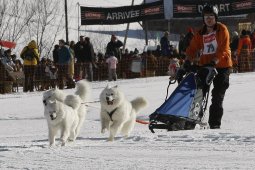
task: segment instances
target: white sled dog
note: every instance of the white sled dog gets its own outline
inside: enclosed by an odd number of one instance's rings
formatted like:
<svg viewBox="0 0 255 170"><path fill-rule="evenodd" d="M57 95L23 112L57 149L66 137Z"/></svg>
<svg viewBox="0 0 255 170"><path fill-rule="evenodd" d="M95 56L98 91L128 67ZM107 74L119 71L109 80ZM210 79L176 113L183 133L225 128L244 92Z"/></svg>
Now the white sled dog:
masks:
<svg viewBox="0 0 255 170"><path fill-rule="evenodd" d="M69 136L70 140L75 140L79 134L87 113L87 108L85 104L86 100L87 101L90 94L91 90L90 84L85 80L82 80L76 83L76 91L74 95L67 95L64 91L60 90L57 88L46 91L43 95L43 102L45 110L45 116L48 122L48 125L50 130L53 125L49 122L54 121L50 119L52 118L47 118L51 115L48 112L49 109L48 106L50 103L54 103L56 99L58 104L56 105L61 105L64 107L69 106L67 107L72 108L78 117L78 123L75 129L75 131L74 136ZM63 118L62 121L63 127L66 123ZM60 130L60 126L53 126L58 130ZM49 140L51 135L49 130ZM50 145L52 145L51 142L50 140Z"/></svg>
<svg viewBox="0 0 255 170"><path fill-rule="evenodd" d="M60 145L65 146L67 139L71 140L69 141L73 141L75 140L76 132L75 132L78 125L79 118L78 117L77 110L79 106L80 105L75 105L78 107L71 107L60 101L56 100L49 100L45 108L44 114L48 124L49 136L49 140L50 146L54 146L55 144L55 139L58 132L60 131L61 137L60 137L62 144ZM80 98L76 97L77 102L80 102Z"/></svg>
<svg viewBox="0 0 255 170"><path fill-rule="evenodd" d="M105 133L105 130L109 130L110 134L108 140L109 141L113 141L118 132L120 132L125 136L123 137L128 137L132 130L133 130L136 120L136 116L140 109L146 106L147 102L143 97L139 97L135 99L130 102L126 99L123 93L119 90L117 86L111 87L108 86L102 91L100 95L101 111L100 115L101 117L101 133Z"/></svg>

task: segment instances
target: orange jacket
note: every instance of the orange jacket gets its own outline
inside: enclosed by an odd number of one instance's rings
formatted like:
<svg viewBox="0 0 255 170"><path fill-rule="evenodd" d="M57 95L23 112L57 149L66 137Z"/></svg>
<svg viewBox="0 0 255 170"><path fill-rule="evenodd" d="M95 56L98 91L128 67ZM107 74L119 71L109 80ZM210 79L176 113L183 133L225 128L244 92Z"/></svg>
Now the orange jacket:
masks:
<svg viewBox="0 0 255 170"><path fill-rule="evenodd" d="M237 52L238 56L239 56L242 49L251 50L252 45L251 42L250 37L247 35L242 37L239 39L238 49Z"/></svg>
<svg viewBox="0 0 255 170"><path fill-rule="evenodd" d="M202 29L196 33L191 41L189 46L186 50L186 54L192 62L196 57L199 53L200 55L199 60L199 64L200 66L208 64L215 58L219 59L218 60L218 64L217 62L216 68L225 68L232 67L232 63L230 45L230 40L229 33L227 28L224 24L217 22L216 29L216 33L215 37L216 37L217 46L216 51L212 54L204 54L200 52L204 50L204 39L202 33Z"/></svg>

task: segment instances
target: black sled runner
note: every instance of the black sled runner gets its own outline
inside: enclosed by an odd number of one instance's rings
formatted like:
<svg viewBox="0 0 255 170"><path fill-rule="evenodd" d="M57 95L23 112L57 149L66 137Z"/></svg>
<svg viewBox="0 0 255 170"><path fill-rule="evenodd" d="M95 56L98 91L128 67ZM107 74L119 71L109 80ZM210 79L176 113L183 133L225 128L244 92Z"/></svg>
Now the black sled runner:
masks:
<svg viewBox="0 0 255 170"><path fill-rule="evenodd" d="M210 88L212 82L217 73L216 68L209 66L207 67L202 67L195 73L191 72L186 75L177 87L165 102L154 112L149 116L150 119L149 128L154 134L154 129L165 129L169 131L184 130L191 130L195 128L196 124L203 124L202 122L205 112L207 105Z"/></svg>

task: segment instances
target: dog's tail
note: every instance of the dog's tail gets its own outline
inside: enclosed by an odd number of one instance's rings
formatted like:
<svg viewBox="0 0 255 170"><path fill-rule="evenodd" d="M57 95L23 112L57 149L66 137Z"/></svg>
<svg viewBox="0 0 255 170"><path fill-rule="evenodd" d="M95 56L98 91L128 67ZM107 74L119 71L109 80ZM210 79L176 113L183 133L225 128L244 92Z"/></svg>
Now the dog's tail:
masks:
<svg viewBox="0 0 255 170"><path fill-rule="evenodd" d="M79 96L75 95L67 95L64 101L65 104L73 108L74 109L78 109L79 108L81 104L81 100Z"/></svg>
<svg viewBox="0 0 255 170"><path fill-rule="evenodd" d="M137 112L141 111L139 110L141 109L147 105L147 100L146 102L145 98L141 97L137 97L137 98L131 101L132 106L136 111Z"/></svg>
<svg viewBox="0 0 255 170"><path fill-rule="evenodd" d="M81 80L77 82L76 90L75 94L79 96L81 98L82 102L83 102L87 101L90 95L91 91L91 87L88 81L84 80Z"/></svg>

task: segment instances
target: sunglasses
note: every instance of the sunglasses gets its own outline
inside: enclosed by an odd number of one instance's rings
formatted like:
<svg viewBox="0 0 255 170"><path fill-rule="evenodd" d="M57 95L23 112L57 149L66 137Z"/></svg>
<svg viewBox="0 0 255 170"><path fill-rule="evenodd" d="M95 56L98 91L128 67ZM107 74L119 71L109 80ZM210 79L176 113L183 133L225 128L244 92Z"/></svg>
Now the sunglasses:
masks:
<svg viewBox="0 0 255 170"><path fill-rule="evenodd" d="M213 15L205 15L204 18L204 19L208 20L206 19L214 19L216 17Z"/></svg>

